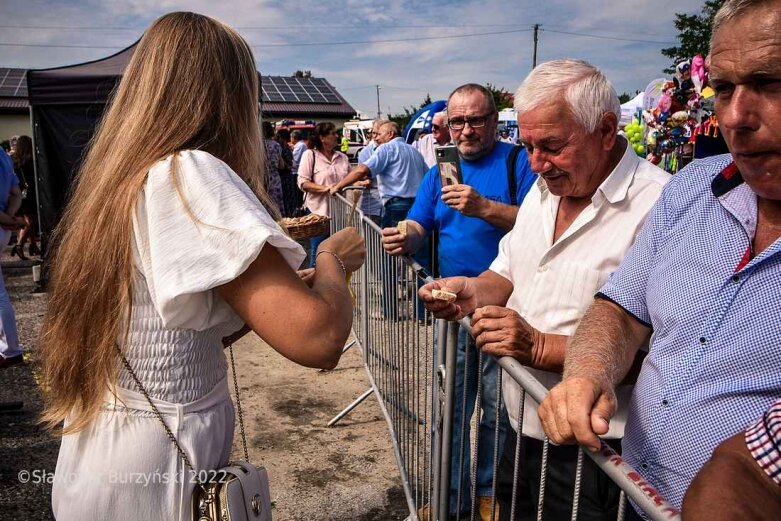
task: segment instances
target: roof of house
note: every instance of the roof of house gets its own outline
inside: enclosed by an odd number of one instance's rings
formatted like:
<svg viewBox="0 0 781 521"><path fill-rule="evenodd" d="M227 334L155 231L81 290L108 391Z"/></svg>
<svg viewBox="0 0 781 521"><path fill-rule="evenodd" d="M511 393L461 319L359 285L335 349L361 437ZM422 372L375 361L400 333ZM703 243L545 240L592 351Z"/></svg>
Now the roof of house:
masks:
<svg viewBox="0 0 781 521"><path fill-rule="evenodd" d="M307 116L352 117L356 111L325 78L307 78L278 76L261 76L261 109L266 116ZM26 76L27 69L11 68L0 68L0 110L8 112L26 112L29 106Z"/></svg>
<svg viewBox="0 0 781 521"><path fill-rule="evenodd" d="M23 112L28 110L26 74L26 69L0 68L0 110L5 109L11 112Z"/></svg>
<svg viewBox="0 0 781 521"><path fill-rule="evenodd" d="M308 116L319 115L352 117L356 113L354 108L346 101L326 79L309 77L261 76L261 108L264 114L271 116L294 115Z"/></svg>

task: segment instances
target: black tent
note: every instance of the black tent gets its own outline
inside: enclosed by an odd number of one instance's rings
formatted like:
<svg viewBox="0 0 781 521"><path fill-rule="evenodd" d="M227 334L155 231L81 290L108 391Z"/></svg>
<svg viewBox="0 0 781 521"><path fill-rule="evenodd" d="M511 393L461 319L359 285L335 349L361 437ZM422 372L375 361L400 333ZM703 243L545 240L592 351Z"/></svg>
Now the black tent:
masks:
<svg viewBox="0 0 781 521"><path fill-rule="evenodd" d="M47 245L50 234L56 225L64 208L74 175L78 171L86 146L93 134L111 93L118 83L135 49L134 45L104 59L63 67L27 71L27 83L33 126L40 223L43 245Z"/></svg>

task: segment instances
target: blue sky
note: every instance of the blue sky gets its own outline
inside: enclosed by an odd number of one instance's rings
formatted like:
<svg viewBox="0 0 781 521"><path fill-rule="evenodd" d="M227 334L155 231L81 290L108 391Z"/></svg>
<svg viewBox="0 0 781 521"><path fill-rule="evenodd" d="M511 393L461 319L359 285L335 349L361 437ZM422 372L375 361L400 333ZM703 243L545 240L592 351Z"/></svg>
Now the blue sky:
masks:
<svg viewBox="0 0 781 521"><path fill-rule="evenodd" d="M210 15L237 28L252 46L262 74L287 75L303 68L329 80L355 108L374 116L377 106L375 84L380 84L380 111L398 113L403 107L419 103L428 92L434 100L446 96L454 87L466 82L489 83L513 91L532 67L532 25L540 23L538 62L564 57L586 59L605 71L619 93L641 90L669 64L658 50L675 42L674 12L699 13L704 0L609 1L605 0L450 0L357 0L284 2L264 0L0 0L0 44L27 44L32 46L0 45L0 66L28 68L54 67L108 56L134 42L152 20L164 13L183 9ZM597 38L562 33L576 33L614 38ZM347 42L372 42L340 45Z"/></svg>

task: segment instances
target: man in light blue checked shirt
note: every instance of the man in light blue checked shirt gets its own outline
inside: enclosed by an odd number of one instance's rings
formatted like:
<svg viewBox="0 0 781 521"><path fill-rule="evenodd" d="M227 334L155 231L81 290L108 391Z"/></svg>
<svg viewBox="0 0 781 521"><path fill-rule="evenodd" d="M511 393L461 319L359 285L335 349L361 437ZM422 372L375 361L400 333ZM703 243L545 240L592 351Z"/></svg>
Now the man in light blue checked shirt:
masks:
<svg viewBox="0 0 781 521"><path fill-rule="evenodd" d="M372 219L375 223L379 225L383 207L378 188L376 179L371 179L369 185L364 190L360 202L360 209L364 214ZM373 121L371 131L368 132L372 140L358 152L358 163L365 164L373 154L378 145L375 138L379 133L380 126L388 120L377 119Z"/></svg>
<svg viewBox="0 0 781 521"><path fill-rule="evenodd" d="M578 442L595 450L615 411L614 386L622 380L638 348L651 341L630 405L623 446L623 457L670 502L680 508L689 484L719 443L750 426L781 394L781 129L781 0L727 0L714 18L710 55L710 79L719 125L731 153L690 164L669 182L624 262L601 289L568 346L563 382L552 390L538 411L547 434L554 443Z"/></svg>

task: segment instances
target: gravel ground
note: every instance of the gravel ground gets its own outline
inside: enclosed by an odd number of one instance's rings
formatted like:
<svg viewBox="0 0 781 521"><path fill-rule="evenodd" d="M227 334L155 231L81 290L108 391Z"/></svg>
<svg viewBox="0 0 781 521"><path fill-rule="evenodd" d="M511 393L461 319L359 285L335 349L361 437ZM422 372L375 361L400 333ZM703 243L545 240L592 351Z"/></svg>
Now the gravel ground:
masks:
<svg viewBox="0 0 781 521"><path fill-rule="evenodd" d="M247 335L234 347L243 402L251 462L264 462L271 477L274 520L340 521L388 521L405 519L408 515L386 423L374 398L370 398L333 428L326 428L326 422L369 386L359 352L355 348L347 352L336 371L323 372L302 368L284 359L254 335ZM46 304L46 295L32 295L33 283L29 266L16 268L4 255L3 274L16 312L20 338L28 353L29 363L0 371L0 403L23 401L23 408L15 411L0 411L0 519L51 520L51 480L56 464L59 441L38 427L37 422L41 407L41 395L35 380L36 339ZM234 456L240 457L240 439L237 428ZM27 483L20 482L27 476L23 471L34 472Z"/></svg>

